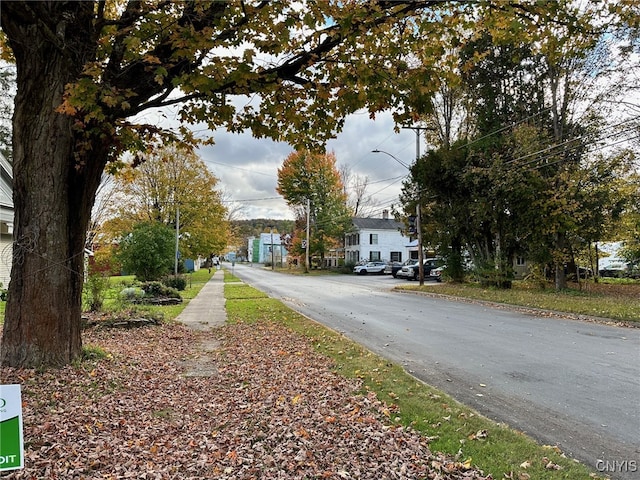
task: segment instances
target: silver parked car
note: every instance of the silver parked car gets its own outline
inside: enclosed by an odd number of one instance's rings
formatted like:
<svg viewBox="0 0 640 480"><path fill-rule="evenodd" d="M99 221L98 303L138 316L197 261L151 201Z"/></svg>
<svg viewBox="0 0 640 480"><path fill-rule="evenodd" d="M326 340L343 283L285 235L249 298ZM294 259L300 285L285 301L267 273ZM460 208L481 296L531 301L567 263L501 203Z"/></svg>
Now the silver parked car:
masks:
<svg viewBox="0 0 640 480"><path fill-rule="evenodd" d="M374 262L369 262L363 265L356 265L354 268L354 274L365 275L370 273L373 274L383 274L386 266L386 262L378 261L372 261Z"/></svg>
<svg viewBox="0 0 640 480"><path fill-rule="evenodd" d="M401 278L409 280L419 280L419 274L418 261L409 265L403 266L401 270L396 273L396 278ZM443 260L436 258L427 258L423 260L423 266L424 278L427 279L433 278L430 276L431 271L443 265ZM439 275L438 278L433 277L434 279L439 280Z"/></svg>

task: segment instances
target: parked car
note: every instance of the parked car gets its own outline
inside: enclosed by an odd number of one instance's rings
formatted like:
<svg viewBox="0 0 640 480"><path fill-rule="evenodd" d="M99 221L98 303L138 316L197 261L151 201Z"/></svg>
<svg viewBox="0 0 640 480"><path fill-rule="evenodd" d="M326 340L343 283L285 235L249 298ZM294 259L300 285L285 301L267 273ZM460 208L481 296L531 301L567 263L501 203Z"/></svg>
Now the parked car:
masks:
<svg viewBox="0 0 640 480"><path fill-rule="evenodd" d="M414 272L413 271L413 267L417 265L417 261L414 261L408 260L397 273L395 278L409 279L409 277L413 277Z"/></svg>
<svg viewBox="0 0 640 480"><path fill-rule="evenodd" d="M409 280L419 280L419 269L418 262L408 265L403 266L401 270L397 272L396 278L403 278ZM443 260L436 258L428 258L423 260L423 271L425 279L429 279L431 271L436 268L443 265Z"/></svg>
<svg viewBox="0 0 640 480"><path fill-rule="evenodd" d="M380 261L372 261L374 262L369 262L363 265L356 265L354 268L354 274L365 275L369 273L376 274L383 274L387 263Z"/></svg>
<svg viewBox="0 0 640 480"><path fill-rule="evenodd" d="M396 278L396 275L398 271L402 268L403 264L403 263L393 261L395 262L390 262L386 264L384 271L385 275L389 274Z"/></svg>
<svg viewBox="0 0 640 480"><path fill-rule="evenodd" d="M430 279L434 279L438 282L442 282L442 274L446 266L442 266L435 268L430 271L429 276ZM427 278L426 275L425 278Z"/></svg>

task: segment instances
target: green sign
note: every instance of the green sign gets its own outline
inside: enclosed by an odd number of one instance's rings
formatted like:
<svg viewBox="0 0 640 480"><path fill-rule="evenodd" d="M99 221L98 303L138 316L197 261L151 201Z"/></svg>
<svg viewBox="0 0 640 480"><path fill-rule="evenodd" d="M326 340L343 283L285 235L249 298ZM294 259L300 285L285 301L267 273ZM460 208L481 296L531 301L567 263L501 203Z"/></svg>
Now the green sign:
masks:
<svg viewBox="0 0 640 480"><path fill-rule="evenodd" d="M17 469L24 467L23 432L21 393L20 385L0 385L0 471Z"/></svg>

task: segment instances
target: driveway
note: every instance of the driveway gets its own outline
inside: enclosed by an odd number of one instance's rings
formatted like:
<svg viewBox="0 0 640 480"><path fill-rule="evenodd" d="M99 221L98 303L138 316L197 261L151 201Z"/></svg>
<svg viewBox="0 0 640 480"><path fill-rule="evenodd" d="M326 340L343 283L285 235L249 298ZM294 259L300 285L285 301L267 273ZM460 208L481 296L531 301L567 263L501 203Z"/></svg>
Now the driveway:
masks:
<svg viewBox="0 0 640 480"><path fill-rule="evenodd" d="M404 282L388 276L289 276L260 268L236 265L234 273L243 280L302 313L344 334L378 354L402 365L417 378L437 387L489 417L526 433L543 444L557 445L568 455L616 479L637 479L640 466L640 330L565 319L544 315L525 314L472 302L459 302L419 295L394 292L390 288Z"/></svg>

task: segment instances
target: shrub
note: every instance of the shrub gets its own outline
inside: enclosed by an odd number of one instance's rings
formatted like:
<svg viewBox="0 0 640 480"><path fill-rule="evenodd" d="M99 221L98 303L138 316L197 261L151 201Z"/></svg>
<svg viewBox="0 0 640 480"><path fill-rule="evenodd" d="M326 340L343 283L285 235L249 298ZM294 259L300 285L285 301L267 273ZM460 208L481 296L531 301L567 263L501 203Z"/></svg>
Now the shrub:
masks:
<svg viewBox="0 0 640 480"><path fill-rule="evenodd" d="M141 288L133 287L127 287L120 291L120 298L129 301L133 301L138 299L144 296L144 292Z"/></svg>
<svg viewBox="0 0 640 480"><path fill-rule="evenodd" d="M179 291L184 291L187 285L187 281L186 276L180 275L178 276L167 276L162 278L162 283L167 286L175 289Z"/></svg>
<svg viewBox="0 0 640 480"><path fill-rule="evenodd" d="M342 273L349 274L353 273L353 270L357 263L350 261L349 262L345 262L341 267L340 265L339 271Z"/></svg>
<svg viewBox="0 0 640 480"><path fill-rule="evenodd" d="M181 298L179 292L175 288L169 287L158 281L153 281L151 282L146 282L141 285L145 297L158 297L177 298Z"/></svg>
<svg viewBox="0 0 640 480"><path fill-rule="evenodd" d="M99 273L91 273L88 277L84 287L88 309L91 311L98 311L102 309L106 294L109 288L109 277Z"/></svg>
<svg viewBox="0 0 640 480"><path fill-rule="evenodd" d="M500 289L511 289L513 280L514 277L512 269L507 267L500 268L496 268L495 264L487 263L482 265L475 270L479 278L480 285L484 287L496 287Z"/></svg>

